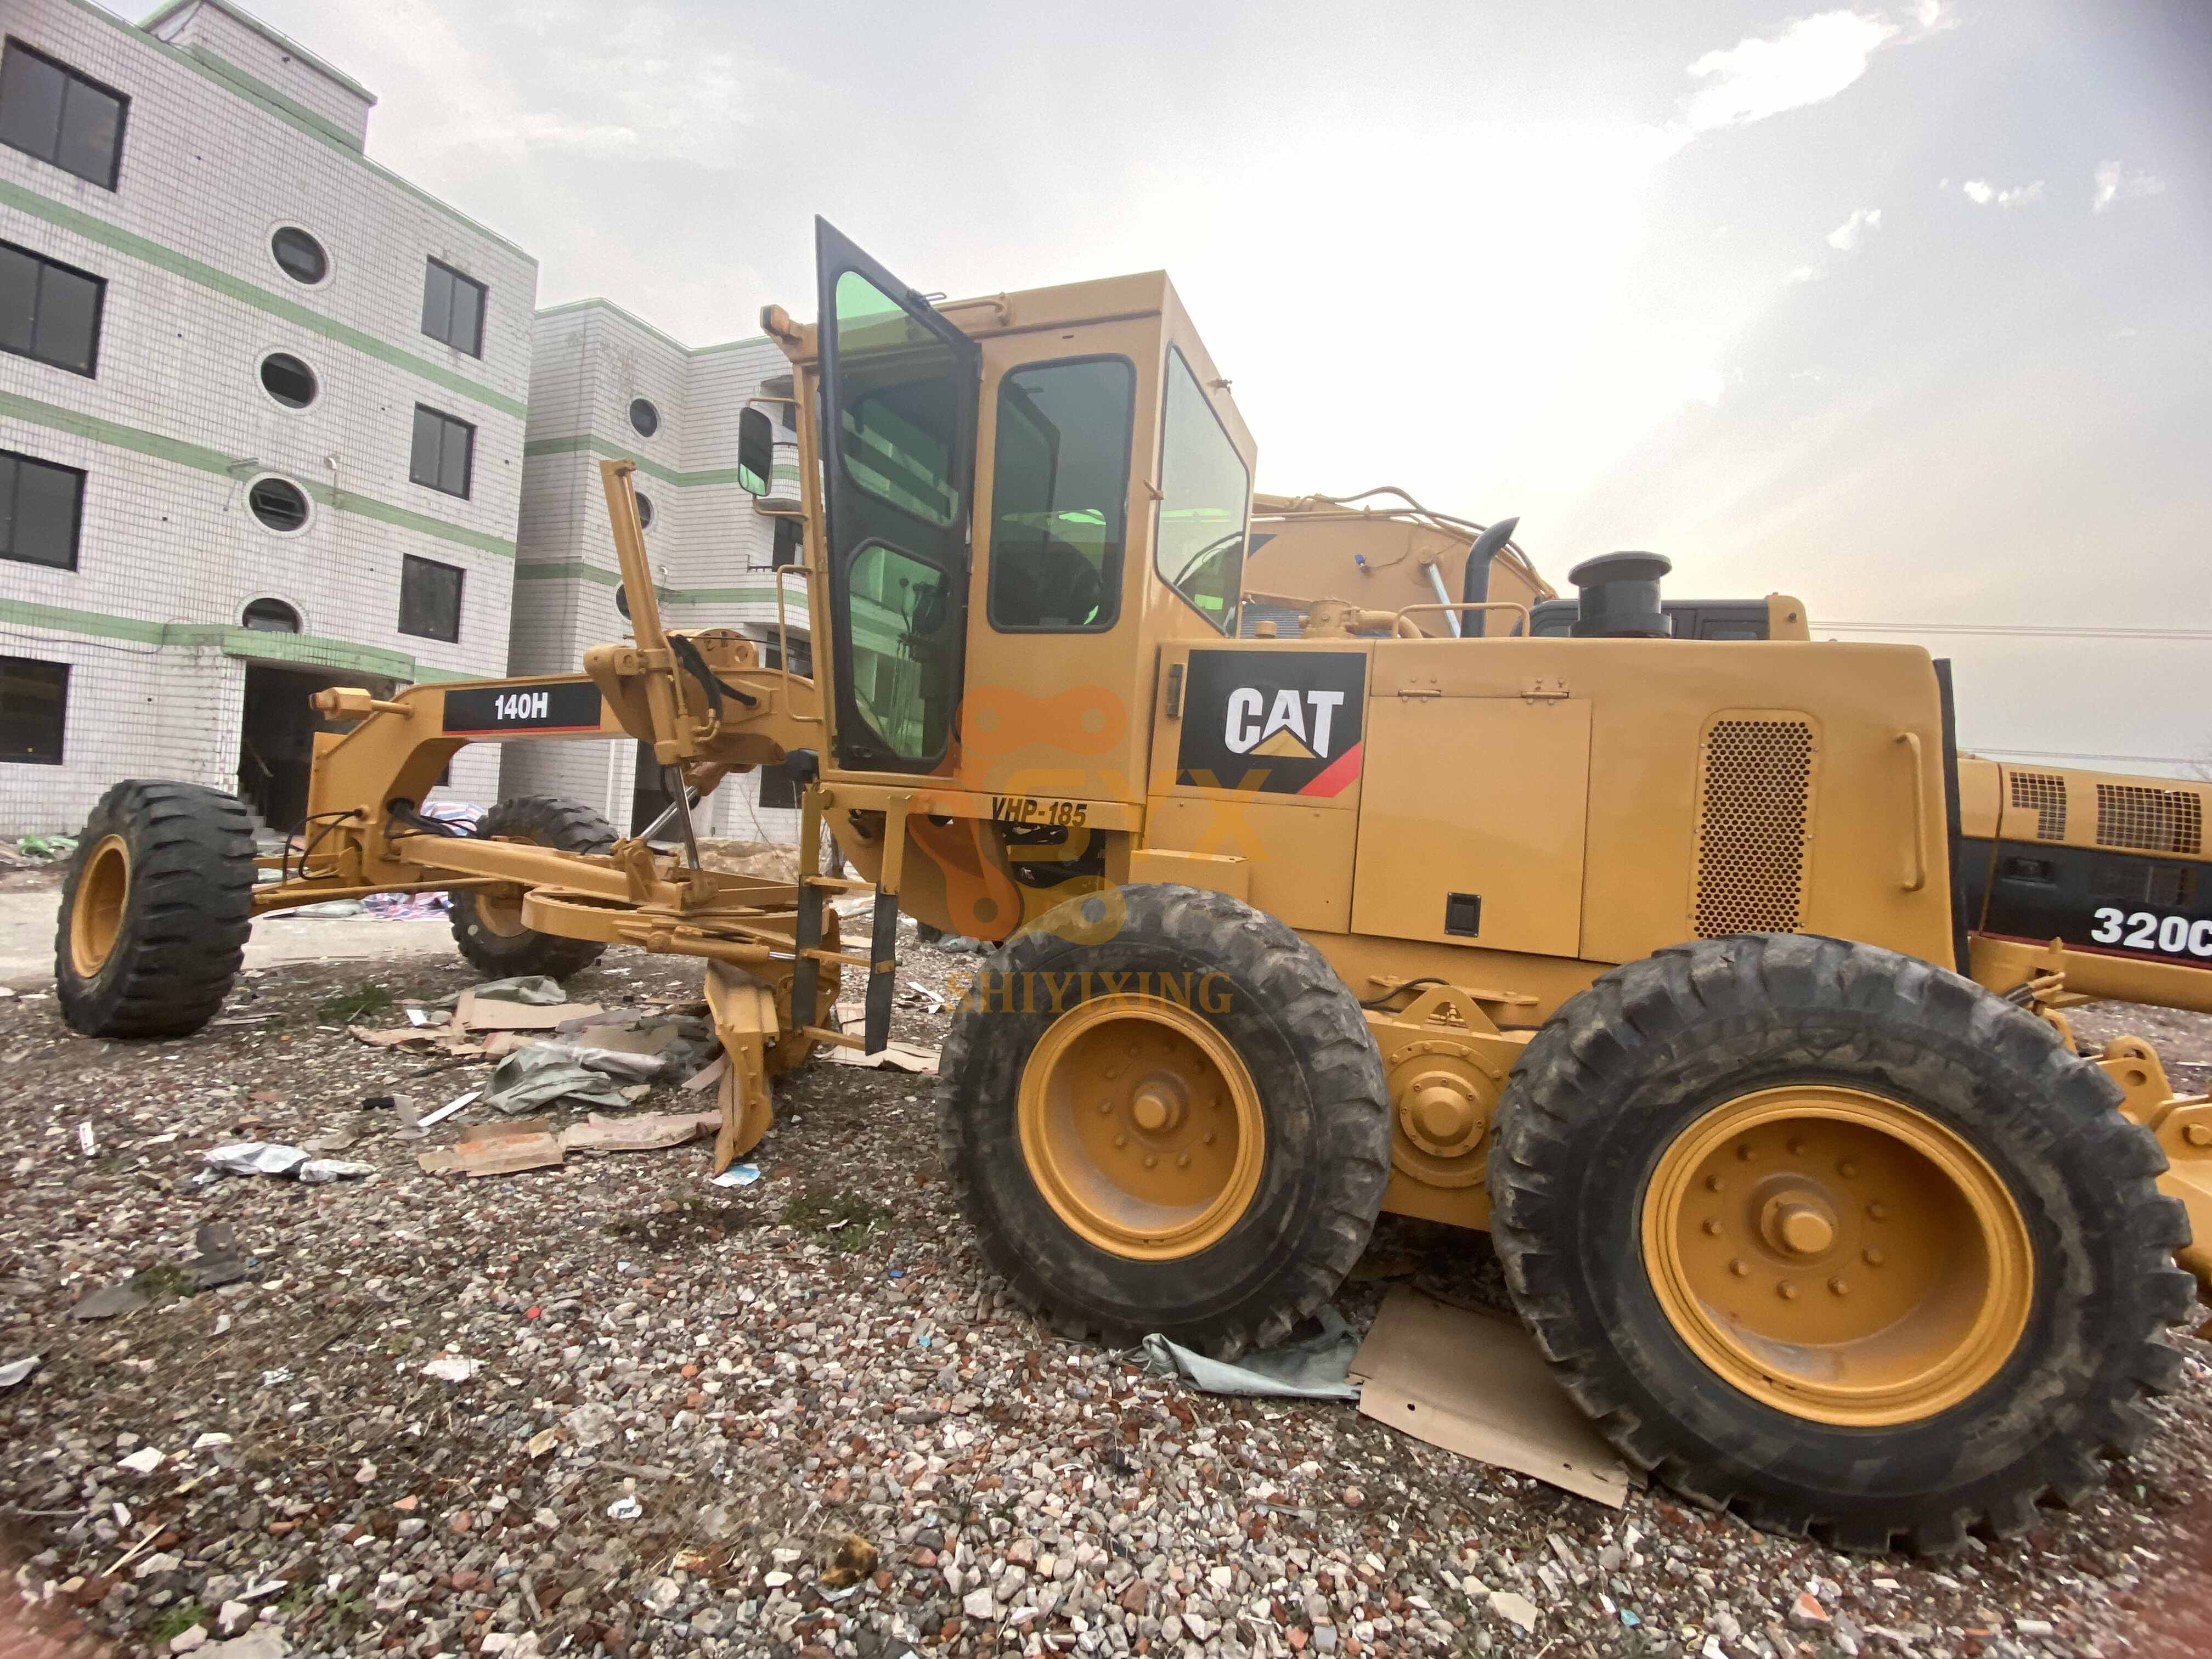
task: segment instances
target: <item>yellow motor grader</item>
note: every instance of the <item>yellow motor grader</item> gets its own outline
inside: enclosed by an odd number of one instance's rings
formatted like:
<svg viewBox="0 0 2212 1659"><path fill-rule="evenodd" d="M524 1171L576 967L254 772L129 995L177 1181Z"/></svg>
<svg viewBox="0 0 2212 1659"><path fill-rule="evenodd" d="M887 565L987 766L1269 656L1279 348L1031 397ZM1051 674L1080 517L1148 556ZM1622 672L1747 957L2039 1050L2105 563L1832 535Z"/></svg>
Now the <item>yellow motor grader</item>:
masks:
<svg viewBox="0 0 2212 1659"><path fill-rule="evenodd" d="M1976 1525L2008 1533L2097 1486L2179 1366L2161 1334L2193 1304L2172 1254L2191 1235L2160 1152L2189 1159L2206 1109L2075 1054L2049 1021L1971 980L1952 858L1958 781L1942 686L1925 652L1895 645L1657 642L1652 562L1630 554L1584 574L1585 637L1534 638L1513 599L1310 606L1300 639L1239 638L1255 443L1167 277L1157 272L936 305L817 221L817 322L763 314L793 368L814 681L767 665L734 634L668 630L656 610L626 463L603 469L635 638L588 651L581 674L326 696L355 726L319 739L304 851L258 890L242 810L212 791L118 784L88 823L64 903L58 952L64 1012L82 1030L152 1036L192 1029L217 1006L252 913L349 892L448 888L464 951L501 970L573 967L610 942L699 957L731 1067L719 1157L748 1146L768 1121L769 1074L822 1043L886 1040L899 914L997 942L963 995L943 1054L939 1125L945 1168L991 1266L1061 1332L1121 1339L1154 1329L1225 1354L1278 1340L1333 1294L1385 1208L1492 1231L1517 1305L1568 1391L1634 1462L1699 1500L1846 1547L1951 1549ZM677 815L732 769L779 761L806 780L799 877L783 884L707 872L557 802L506 803L466 836L422 815L422 797L464 743L635 738L678 775ZM877 896L868 948L840 948L823 900L857 884ZM865 1035L835 1030L822 1011L845 967L866 975ZM764 411L746 412L739 470L765 490L773 434ZM823 876L811 852L825 823L861 878ZM1437 609L1524 628L1427 636Z"/></svg>

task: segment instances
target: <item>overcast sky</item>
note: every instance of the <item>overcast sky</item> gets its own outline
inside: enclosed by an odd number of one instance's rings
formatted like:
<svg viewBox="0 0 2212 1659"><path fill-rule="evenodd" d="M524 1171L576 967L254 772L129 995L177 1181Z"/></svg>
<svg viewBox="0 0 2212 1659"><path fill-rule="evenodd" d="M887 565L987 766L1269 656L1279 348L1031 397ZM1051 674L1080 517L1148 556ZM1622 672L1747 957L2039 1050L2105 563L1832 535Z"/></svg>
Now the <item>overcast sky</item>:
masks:
<svg viewBox="0 0 2212 1659"><path fill-rule="evenodd" d="M811 216L821 212L919 289L972 294L1157 267L1170 272L1261 442L1261 487L1291 493L1400 483L1436 507L1483 519L1519 513L1523 544L1556 583L1579 558L1622 546L1666 552L1681 596L1797 592L1822 620L2206 629L2212 615L2212 7L2198 0L1913 0L1826 11L1753 0L1570 0L1547 6L1307 3L741 4L724 0L245 0L376 92L370 154L536 253L542 305L602 295L694 345L752 335L763 301L811 314ZM1993 747L2165 757L2212 756L2212 641L1929 636L1959 664L1963 739Z"/></svg>

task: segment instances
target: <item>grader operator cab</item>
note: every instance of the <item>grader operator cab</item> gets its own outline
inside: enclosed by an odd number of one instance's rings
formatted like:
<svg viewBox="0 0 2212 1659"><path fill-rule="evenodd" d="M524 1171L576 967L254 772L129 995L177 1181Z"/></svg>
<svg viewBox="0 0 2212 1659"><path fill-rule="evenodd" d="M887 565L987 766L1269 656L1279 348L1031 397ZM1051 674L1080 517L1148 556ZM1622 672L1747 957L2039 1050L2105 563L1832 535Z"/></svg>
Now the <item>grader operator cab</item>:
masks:
<svg viewBox="0 0 2212 1659"><path fill-rule="evenodd" d="M821 223L817 323L763 319L793 366L817 684L767 666L734 635L666 631L655 606L625 463L604 467L635 639L587 652L584 674L337 696L356 726L322 740L305 853L256 890L240 809L210 791L125 782L94 812L65 901L58 954L65 1010L80 1030L126 1036L193 1030L221 1002L250 913L376 888L455 888L462 949L489 966L574 968L611 941L701 957L729 1070L719 1158L752 1143L768 1121L767 1075L824 1042L884 1042L899 913L1000 942L962 1000L941 1062L945 1165L989 1263L1065 1334L1165 1333L1225 1354L1279 1339L1334 1293L1384 1208L1492 1231L1518 1307L1571 1395L1632 1461L1698 1499L1848 1547L1951 1549L1974 1524L2010 1532L2097 1486L2179 1363L2160 1334L2191 1307L2183 1208L2155 1179L2205 1110L2075 1055L2049 1022L1963 977L1948 830L1955 788L1940 688L1926 653L1901 646L1426 636L1407 615L1316 607L1297 641L1238 638L1254 442L1172 287L1156 273L934 306ZM507 803L471 838L422 817L420 799L461 743L634 737L677 774L678 810L733 768L781 760L807 775L799 877L782 884L707 872L557 802ZM869 950L839 949L823 898L854 884L877 893ZM843 967L867 975L866 1037L835 1030L823 1013ZM820 876L811 850L824 821L865 881ZM1526 614L1513 600L1456 600L1462 617Z"/></svg>

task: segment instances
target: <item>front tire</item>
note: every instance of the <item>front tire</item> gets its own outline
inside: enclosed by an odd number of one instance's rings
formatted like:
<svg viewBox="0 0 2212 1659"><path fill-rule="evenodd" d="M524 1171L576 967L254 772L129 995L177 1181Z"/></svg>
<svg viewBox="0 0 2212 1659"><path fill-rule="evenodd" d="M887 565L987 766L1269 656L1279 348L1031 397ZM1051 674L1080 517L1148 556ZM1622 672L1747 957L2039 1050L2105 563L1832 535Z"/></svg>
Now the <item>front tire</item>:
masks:
<svg viewBox="0 0 2212 1659"><path fill-rule="evenodd" d="M2139 1398L2172 1386L2180 1358L2158 1336L2191 1307L2194 1285L2170 1256L2188 1231L2180 1206L2154 1188L2164 1162L2150 1134L2120 1115L2118 1088L2039 1020L1954 974L1876 947L1799 935L1745 935L1675 946L1608 974L1560 1010L1532 1042L1501 1103L1490 1172L1497 1241L1517 1306L1570 1393L1630 1460L1691 1497L1779 1533L1810 1533L1841 1548L1948 1553L1975 1526L2008 1535L2033 1525L2040 1502L2078 1500L2148 1431Z"/></svg>
<svg viewBox="0 0 2212 1659"><path fill-rule="evenodd" d="M71 1028L90 1036L166 1039L196 1033L220 1010L240 969L251 921L255 869L252 819L245 806L232 796L188 783L131 780L118 783L103 796L88 817L66 879L55 939L57 986L60 1010Z"/></svg>
<svg viewBox="0 0 2212 1659"><path fill-rule="evenodd" d="M1354 997L1314 949L1278 921L1227 896L1176 886L1139 884L1067 902L999 951L963 1000L943 1050L939 1140L951 1182L990 1266L1064 1334L1126 1342L1154 1330L1223 1358L1279 1341L1333 1294L1368 1241L1389 1176L1391 1121L1382 1064Z"/></svg>
<svg viewBox="0 0 2212 1659"><path fill-rule="evenodd" d="M457 947L470 963L493 977L546 976L562 981L592 965L606 950L605 942L570 939L528 928L521 921L522 886L511 884L488 888L453 890L450 898L452 929ZM485 815L474 832L479 838L518 841L568 853L604 855L617 839L612 826L598 812L580 802L553 797L518 797L500 802Z"/></svg>

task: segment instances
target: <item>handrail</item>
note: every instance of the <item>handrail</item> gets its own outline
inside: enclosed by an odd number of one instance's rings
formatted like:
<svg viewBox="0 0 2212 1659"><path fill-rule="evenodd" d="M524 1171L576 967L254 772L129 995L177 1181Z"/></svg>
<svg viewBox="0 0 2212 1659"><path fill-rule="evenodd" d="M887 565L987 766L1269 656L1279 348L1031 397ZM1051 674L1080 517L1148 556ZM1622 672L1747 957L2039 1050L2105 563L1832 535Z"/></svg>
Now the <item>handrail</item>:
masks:
<svg viewBox="0 0 2212 1659"><path fill-rule="evenodd" d="M772 569L772 587L775 594L781 671L784 678L785 708L791 719L799 723L823 723L823 716L818 713L809 714L798 712L799 700L793 696L791 662L787 610L782 579L786 574L794 574L805 580L809 574L805 567L784 564Z"/></svg>
<svg viewBox="0 0 2212 1659"><path fill-rule="evenodd" d="M1902 732L1895 734L1896 741L1906 746L1912 769L1913 803L1913 829L1907 878L1901 885L1907 893L1921 891L1927 879L1925 849L1928 818L1923 744L1917 732Z"/></svg>

